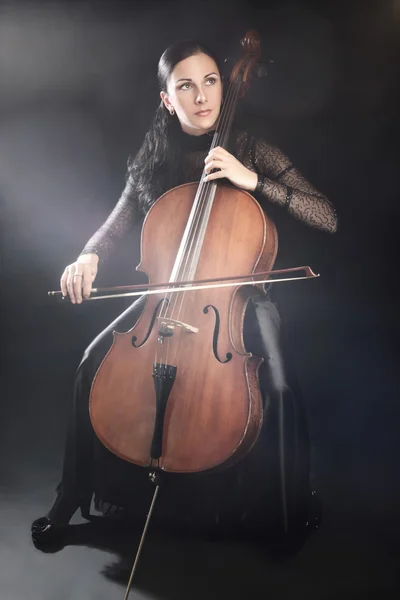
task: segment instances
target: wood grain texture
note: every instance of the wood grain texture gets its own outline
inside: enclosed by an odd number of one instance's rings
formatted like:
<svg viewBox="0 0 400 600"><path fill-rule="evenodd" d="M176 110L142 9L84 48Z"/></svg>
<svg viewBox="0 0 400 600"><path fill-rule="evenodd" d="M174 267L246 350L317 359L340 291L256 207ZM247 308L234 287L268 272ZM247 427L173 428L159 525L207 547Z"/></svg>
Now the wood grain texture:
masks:
<svg viewBox="0 0 400 600"><path fill-rule="evenodd" d="M132 347L132 336L136 336L138 345L145 339L153 312L163 295L148 296L144 311L132 330L123 334L115 333L113 345L100 366L93 382L90 399L90 416L96 433L105 446L122 458L142 466L150 464L150 448L153 436L155 417L155 395L152 372L157 351L157 362L167 362L177 367L176 378L169 398L164 423L163 450L159 466L169 472L195 472L207 470L239 460L255 443L262 424L262 404L257 375L260 359L246 352L243 341L243 322L246 303L255 289L247 286L239 289L211 289L170 295L171 302L167 315L199 329L197 334L179 328L162 348L158 342L157 320L149 339L139 348ZM218 186L196 273L198 279L240 274L270 269L276 254L276 231L273 223L267 221L260 207L250 194L240 190ZM185 184L166 193L155 203L144 222L141 241L142 259L138 269L147 272L150 282L165 281L169 279L198 184ZM220 315L220 327L217 352L222 361L230 352L233 359L223 364L214 356L213 341L215 322L215 310L203 311L208 304L214 306ZM164 353L168 344L168 356Z"/></svg>

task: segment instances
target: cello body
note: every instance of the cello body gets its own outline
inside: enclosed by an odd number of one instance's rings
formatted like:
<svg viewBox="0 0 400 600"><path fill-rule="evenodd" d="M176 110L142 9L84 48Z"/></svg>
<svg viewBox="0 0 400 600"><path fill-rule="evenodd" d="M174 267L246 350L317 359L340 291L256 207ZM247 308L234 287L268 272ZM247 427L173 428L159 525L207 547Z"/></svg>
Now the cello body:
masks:
<svg viewBox="0 0 400 600"><path fill-rule="evenodd" d="M98 370L92 385L90 400L90 417L97 436L110 451L124 459L140 466L157 467L167 472L186 473L200 472L235 463L249 451L257 440L262 424L262 401L257 374L261 359L246 352L243 341L243 324L246 307L251 295L260 292L260 288L245 285L234 289L210 289L182 292L167 297L161 293L147 297L145 307L135 326L126 333L114 333L113 344ZM266 217L257 201L248 192L218 184L195 272L196 279L210 279L228 273L234 275L254 273L271 269L277 250L277 234L274 224ZM165 281L170 278L195 197L198 183L182 185L167 192L157 200L147 215L143 225L141 240L141 261L137 269L147 274L150 282Z"/></svg>

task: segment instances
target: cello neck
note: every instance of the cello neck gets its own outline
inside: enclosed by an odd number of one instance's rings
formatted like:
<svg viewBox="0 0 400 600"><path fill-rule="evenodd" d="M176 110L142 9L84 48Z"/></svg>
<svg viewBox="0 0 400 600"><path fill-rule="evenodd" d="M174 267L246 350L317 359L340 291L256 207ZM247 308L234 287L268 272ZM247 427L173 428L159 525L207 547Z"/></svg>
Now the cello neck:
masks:
<svg viewBox="0 0 400 600"><path fill-rule="evenodd" d="M191 211L170 278L170 283L183 279L187 280L194 279L200 257L202 246L213 204L217 185L214 181L204 182L205 171L203 171ZM211 149L219 146L227 148L240 89L240 82L235 81L230 83L228 92L220 113L212 143Z"/></svg>
<svg viewBox="0 0 400 600"><path fill-rule="evenodd" d="M215 181L204 181L205 171L203 171L198 188L170 278L170 282L194 279L215 195L217 185ZM220 112L210 150L219 146L227 149L238 99L243 96L249 85L251 71L260 55L259 35L255 32L248 32L241 42L245 51L244 55L237 63L232 72L227 93Z"/></svg>
<svg viewBox="0 0 400 600"><path fill-rule="evenodd" d="M216 129L211 146L212 149L218 146L227 149L229 139L232 128L233 119L235 113L241 87L241 81L238 79L230 83L227 94L224 102L223 102L219 117L217 122Z"/></svg>

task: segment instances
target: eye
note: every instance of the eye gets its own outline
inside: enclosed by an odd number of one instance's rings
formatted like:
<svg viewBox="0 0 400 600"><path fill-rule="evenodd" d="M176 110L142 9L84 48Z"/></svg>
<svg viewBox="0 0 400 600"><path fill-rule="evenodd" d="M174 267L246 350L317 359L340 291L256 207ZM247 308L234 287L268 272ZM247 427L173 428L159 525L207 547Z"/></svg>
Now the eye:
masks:
<svg viewBox="0 0 400 600"><path fill-rule="evenodd" d="M209 81L211 85L215 84L217 80L215 77L211 77L206 80L207 84Z"/></svg>
<svg viewBox="0 0 400 600"><path fill-rule="evenodd" d="M188 82L187 82L185 83L184 83L180 86L179 87L180 90L189 89L190 85L192 85ZM185 86L189 86L189 87L185 87Z"/></svg>

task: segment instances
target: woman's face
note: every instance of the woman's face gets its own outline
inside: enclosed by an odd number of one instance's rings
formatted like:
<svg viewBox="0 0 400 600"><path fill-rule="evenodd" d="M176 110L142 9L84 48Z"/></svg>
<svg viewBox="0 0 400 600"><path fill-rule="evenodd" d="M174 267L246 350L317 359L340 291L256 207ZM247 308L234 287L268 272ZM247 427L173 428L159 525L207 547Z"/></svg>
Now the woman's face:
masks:
<svg viewBox="0 0 400 600"><path fill-rule="evenodd" d="M173 108L184 132L193 135L201 135L213 129L219 116L222 99L222 82L217 65L213 59L204 53L200 53L189 57L183 60L176 65L168 80L166 92L161 92L161 97L168 111Z"/></svg>

